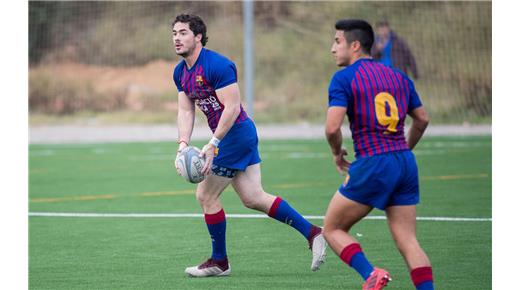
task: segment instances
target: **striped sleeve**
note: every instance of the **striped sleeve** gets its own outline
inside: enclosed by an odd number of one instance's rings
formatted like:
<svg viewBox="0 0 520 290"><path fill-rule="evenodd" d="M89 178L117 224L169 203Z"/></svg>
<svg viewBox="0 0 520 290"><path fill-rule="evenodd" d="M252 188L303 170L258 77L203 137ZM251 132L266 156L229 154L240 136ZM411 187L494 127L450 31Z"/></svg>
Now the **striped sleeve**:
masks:
<svg viewBox="0 0 520 290"><path fill-rule="evenodd" d="M422 106L422 103L413 83L414 82L407 77L405 77L405 81L407 82L409 90L408 112L408 113L421 106Z"/></svg>
<svg viewBox="0 0 520 290"><path fill-rule="evenodd" d="M173 79L179 93L183 91L181 84L181 72L183 65L182 67L183 62L181 61L175 68L173 72Z"/></svg>
<svg viewBox="0 0 520 290"><path fill-rule="evenodd" d="M348 91L345 85L345 79L341 76L340 72L335 73L330 83L328 91L329 107L337 106L344 107L348 107L347 99L348 95Z"/></svg>

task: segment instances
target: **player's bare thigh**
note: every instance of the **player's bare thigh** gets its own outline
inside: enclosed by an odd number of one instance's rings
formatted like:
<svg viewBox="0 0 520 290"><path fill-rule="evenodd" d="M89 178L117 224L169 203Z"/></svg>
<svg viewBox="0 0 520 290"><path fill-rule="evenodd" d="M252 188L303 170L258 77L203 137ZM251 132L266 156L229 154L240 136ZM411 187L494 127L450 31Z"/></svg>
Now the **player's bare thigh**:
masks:
<svg viewBox="0 0 520 290"><path fill-rule="evenodd" d="M340 193L336 192L329 204L324 221L324 234L327 240L334 250L341 250L346 245L356 241L356 240L349 235L346 234L354 224L367 215L372 209L372 207L354 201L347 198Z"/></svg>
<svg viewBox="0 0 520 290"><path fill-rule="evenodd" d="M372 209L372 207L362 204L347 198L337 191L331 200L328 207L325 218L325 226L329 225L333 228L339 228L346 231L350 230L350 227L368 214Z"/></svg>
<svg viewBox="0 0 520 290"><path fill-rule="evenodd" d="M258 163L247 167L245 171L241 171L233 178L232 185L246 207L259 210L264 212L268 212L276 197L264 191L261 182L261 172L260 163Z"/></svg>
<svg viewBox="0 0 520 290"><path fill-rule="evenodd" d="M226 187L231 183L232 179L214 175L210 174L200 183L198 184L196 192L196 196L205 214L210 214L218 212L222 207L220 200L220 196Z"/></svg>
<svg viewBox="0 0 520 290"><path fill-rule="evenodd" d="M385 211L390 229L393 234L399 237L403 237L410 238L416 236L416 205L408 205L406 206L390 206L385 209Z"/></svg>

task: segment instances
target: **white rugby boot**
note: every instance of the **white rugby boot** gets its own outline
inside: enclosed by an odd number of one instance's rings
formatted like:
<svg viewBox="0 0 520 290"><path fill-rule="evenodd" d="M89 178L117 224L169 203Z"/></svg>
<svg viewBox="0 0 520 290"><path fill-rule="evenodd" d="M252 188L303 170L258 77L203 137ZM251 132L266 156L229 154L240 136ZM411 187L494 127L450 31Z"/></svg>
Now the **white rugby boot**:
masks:
<svg viewBox="0 0 520 290"><path fill-rule="evenodd" d="M321 228L313 226L311 230L311 235L310 233L311 238L309 241L309 247L312 251L312 256L311 271L317 271L321 265L325 262L326 254L327 243L323 235Z"/></svg>
<svg viewBox="0 0 520 290"><path fill-rule="evenodd" d="M229 264L227 258L222 261L215 261L211 258L201 264L196 266L186 268L185 273L190 277L205 277L222 276L226 276L230 275L231 269Z"/></svg>

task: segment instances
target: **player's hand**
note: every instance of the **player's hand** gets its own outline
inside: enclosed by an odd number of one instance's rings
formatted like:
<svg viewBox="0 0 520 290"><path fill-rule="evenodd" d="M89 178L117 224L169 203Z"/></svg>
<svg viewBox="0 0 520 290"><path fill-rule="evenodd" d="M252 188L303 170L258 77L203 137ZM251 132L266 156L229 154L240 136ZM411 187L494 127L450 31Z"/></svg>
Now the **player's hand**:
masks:
<svg viewBox="0 0 520 290"><path fill-rule="evenodd" d="M333 154L333 160L336 166L337 171L341 174L345 175L348 171L350 167L351 163L345 159L345 156L349 153L347 153L346 149L342 148L340 152L337 154Z"/></svg>
<svg viewBox="0 0 520 290"><path fill-rule="evenodd" d="M179 176L181 176L181 173L179 167L177 165L177 161L179 157L180 152L188 146L186 143L182 142L179 145L176 156L174 161L174 165Z"/></svg>
<svg viewBox="0 0 520 290"><path fill-rule="evenodd" d="M211 170L215 153L216 147L212 144L207 143L204 147L203 147L199 156L205 158L205 164L202 170L203 174L207 175L211 174Z"/></svg>

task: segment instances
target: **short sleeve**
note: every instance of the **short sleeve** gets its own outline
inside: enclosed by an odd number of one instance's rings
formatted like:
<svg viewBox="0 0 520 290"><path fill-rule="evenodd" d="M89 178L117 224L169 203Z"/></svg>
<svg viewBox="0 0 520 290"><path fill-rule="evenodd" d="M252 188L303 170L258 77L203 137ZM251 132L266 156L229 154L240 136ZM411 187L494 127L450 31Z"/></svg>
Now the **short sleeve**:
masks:
<svg viewBox="0 0 520 290"><path fill-rule="evenodd" d="M181 80L181 75L182 61L180 64L176 66L173 72L173 79L179 93L183 91L181 84L180 78Z"/></svg>
<svg viewBox="0 0 520 290"><path fill-rule="evenodd" d="M330 83L328 92L329 98L329 107L337 106L346 107L347 107L347 101L348 91L341 76L338 71L333 77Z"/></svg>
<svg viewBox="0 0 520 290"><path fill-rule="evenodd" d="M234 63L226 59L222 59L213 63L211 70L211 74L209 75L210 81L214 89L216 90L237 82L237 71L236 67Z"/></svg>
<svg viewBox="0 0 520 290"><path fill-rule="evenodd" d="M408 109L408 113L417 108L423 105L412 81L408 78L406 78L407 83L408 81L409 89L409 96Z"/></svg>

